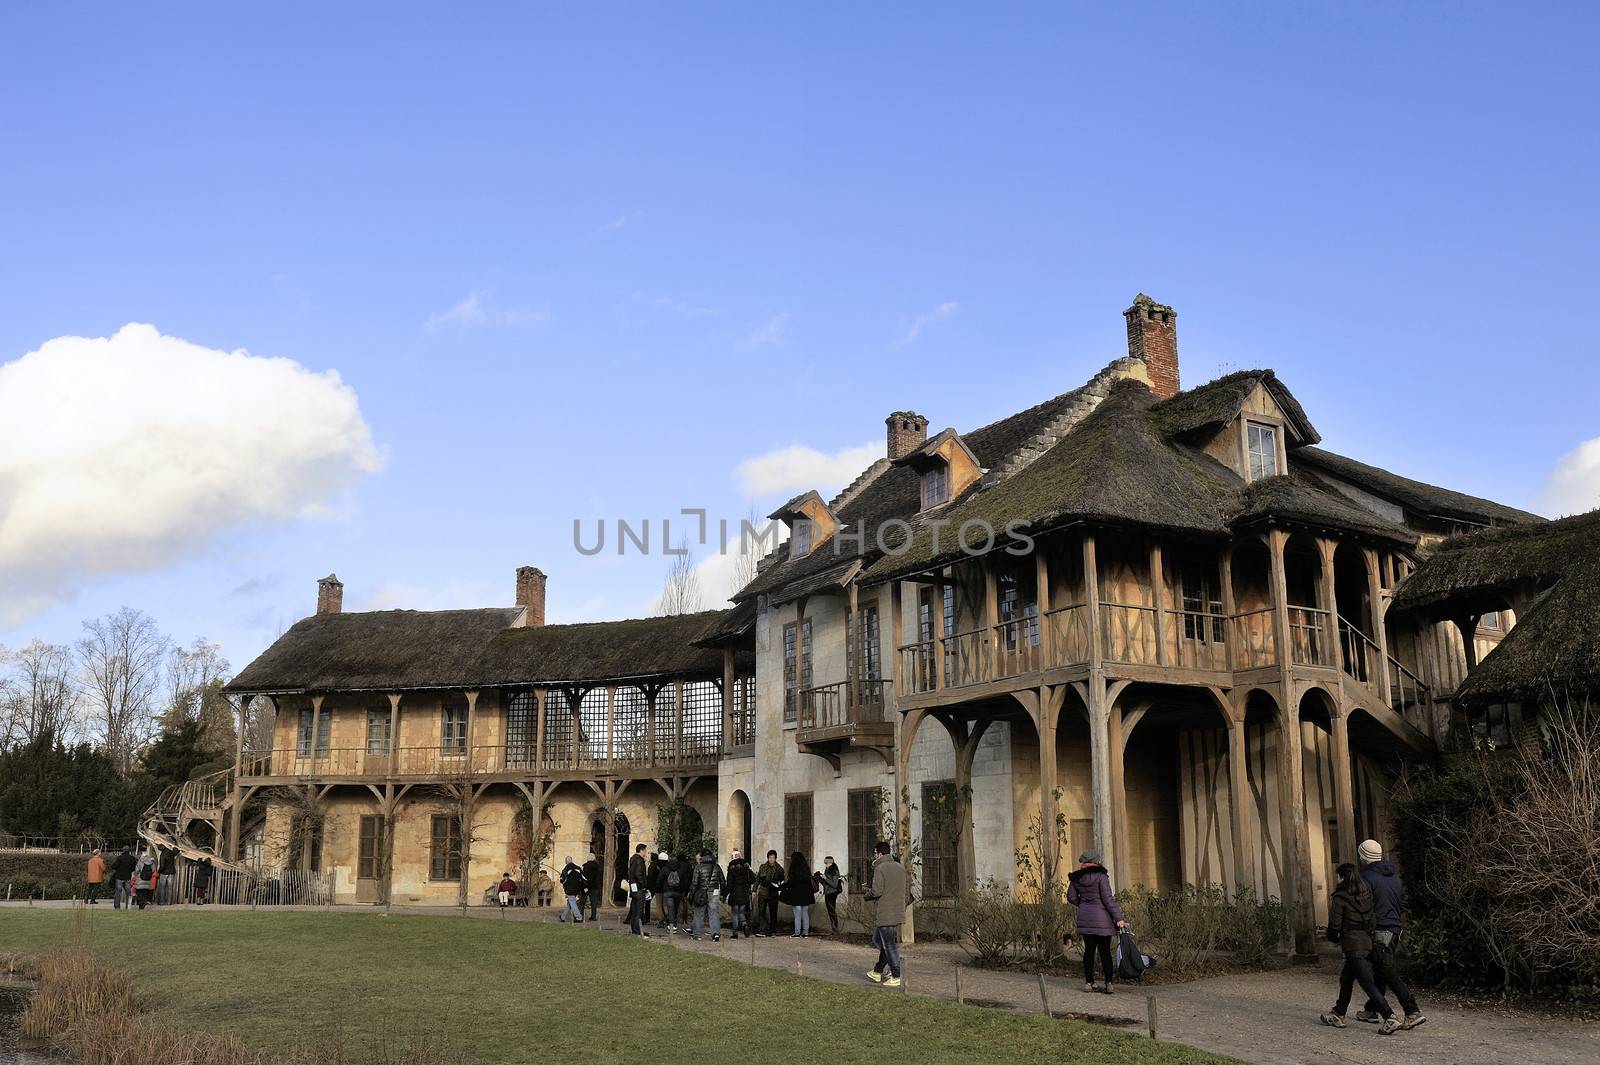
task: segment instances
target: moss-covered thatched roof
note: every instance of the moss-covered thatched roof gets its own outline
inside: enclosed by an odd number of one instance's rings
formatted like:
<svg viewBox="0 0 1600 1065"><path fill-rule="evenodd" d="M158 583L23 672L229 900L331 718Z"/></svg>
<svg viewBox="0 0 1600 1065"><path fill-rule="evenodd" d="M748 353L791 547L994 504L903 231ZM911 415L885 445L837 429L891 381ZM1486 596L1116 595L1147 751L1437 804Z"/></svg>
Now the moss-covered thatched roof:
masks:
<svg viewBox="0 0 1600 1065"><path fill-rule="evenodd" d="M1159 404L1154 416L1161 431L1170 436L1179 437L1216 430L1238 417L1250 395L1258 385L1264 388L1277 404L1302 444L1315 444L1321 439L1301 405L1270 369L1237 371L1175 396Z"/></svg>
<svg viewBox="0 0 1600 1065"><path fill-rule="evenodd" d="M1345 530L1409 545L1417 538L1402 527L1389 522L1348 500L1334 488L1306 470L1299 469L1292 459L1288 473L1251 483L1240 488L1233 518L1234 526L1240 528L1263 522L1287 522Z"/></svg>
<svg viewBox="0 0 1600 1065"><path fill-rule="evenodd" d="M493 608L476 610L417 611L401 610L314 615L297 623L235 677L226 690L237 693L260 692L366 690L390 691L442 687L480 687L635 679L679 675L721 676L722 652L694 645L727 622L727 611L592 623L511 628L518 610ZM740 668L753 669L753 656L743 654Z"/></svg>
<svg viewBox="0 0 1600 1065"><path fill-rule="evenodd" d="M1425 616L1475 614L1510 606L1515 593L1539 597L1517 617L1514 627L1468 676L1456 693L1462 702L1479 704L1536 697L1555 691L1600 692L1600 510L1554 521L1484 530L1447 539L1397 589L1391 609L1420 612Z"/></svg>
<svg viewBox="0 0 1600 1065"><path fill-rule="evenodd" d="M1488 500L1414 480L1317 447L1306 447L1296 451L1296 460L1349 482L1364 490L1395 503L1418 517L1443 519L1489 525L1514 524L1544 521L1540 516Z"/></svg>

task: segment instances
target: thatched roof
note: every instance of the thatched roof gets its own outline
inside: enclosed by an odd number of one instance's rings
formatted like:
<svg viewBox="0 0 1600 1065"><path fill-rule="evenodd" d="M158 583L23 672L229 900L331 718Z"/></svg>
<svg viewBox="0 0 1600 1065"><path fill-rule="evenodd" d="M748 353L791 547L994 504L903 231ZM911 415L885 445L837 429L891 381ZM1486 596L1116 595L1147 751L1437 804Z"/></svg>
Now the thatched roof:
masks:
<svg viewBox="0 0 1600 1065"><path fill-rule="evenodd" d="M1410 545L1416 543L1416 537L1402 527L1389 522L1352 502L1313 473L1300 469L1291 461L1290 472L1247 484L1239 492L1233 523L1237 529L1264 522L1272 523L1291 522L1309 526L1339 529Z"/></svg>
<svg viewBox="0 0 1600 1065"><path fill-rule="evenodd" d="M1488 525L1515 524L1544 521L1540 516L1488 500L1410 479L1317 447L1306 447L1296 451L1296 459L1392 502L1418 517L1442 519Z"/></svg>
<svg viewBox="0 0 1600 1065"><path fill-rule="evenodd" d="M1168 435L1176 437L1215 431L1238 417L1250 395L1258 385L1264 388L1277 404L1302 444L1318 443L1321 437L1309 420L1302 406L1270 369L1236 371L1161 402L1155 413L1159 428Z"/></svg>
<svg viewBox="0 0 1600 1065"><path fill-rule="evenodd" d="M636 679L677 675L721 676L722 652L694 645L726 623L730 611L711 611L684 615L592 623L511 628L517 609L492 608L475 610L418 611L402 610L313 615L296 624L236 676L226 689L233 693L481 687ZM741 669L753 669L753 657L744 654Z"/></svg>
<svg viewBox="0 0 1600 1065"><path fill-rule="evenodd" d="M1456 693L1461 702L1478 704L1534 697L1553 691L1600 692L1600 510L1556 521L1484 530L1447 539L1397 590L1391 609L1417 611L1428 617L1478 613L1509 606L1514 593L1540 596L1517 617L1513 628L1468 676Z"/></svg>

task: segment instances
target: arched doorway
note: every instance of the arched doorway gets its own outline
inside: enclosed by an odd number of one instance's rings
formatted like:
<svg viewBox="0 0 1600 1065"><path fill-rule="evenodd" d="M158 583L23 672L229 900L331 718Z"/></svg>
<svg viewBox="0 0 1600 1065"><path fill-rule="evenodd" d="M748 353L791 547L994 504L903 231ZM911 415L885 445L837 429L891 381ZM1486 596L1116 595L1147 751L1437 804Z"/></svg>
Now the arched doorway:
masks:
<svg viewBox="0 0 1600 1065"><path fill-rule="evenodd" d="M752 809L749 797L743 790L735 790L730 799L726 837L733 849L738 849L746 859L750 858L752 843L751 825L752 819Z"/></svg>
<svg viewBox="0 0 1600 1065"><path fill-rule="evenodd" d="M631 827L627 816L620 811L615 811L613 818L613 848L611 852L612 875L610 896L614 904L619 906L627 904L628 896L622 885L627 876L627 867L631 852Z"/></svg>

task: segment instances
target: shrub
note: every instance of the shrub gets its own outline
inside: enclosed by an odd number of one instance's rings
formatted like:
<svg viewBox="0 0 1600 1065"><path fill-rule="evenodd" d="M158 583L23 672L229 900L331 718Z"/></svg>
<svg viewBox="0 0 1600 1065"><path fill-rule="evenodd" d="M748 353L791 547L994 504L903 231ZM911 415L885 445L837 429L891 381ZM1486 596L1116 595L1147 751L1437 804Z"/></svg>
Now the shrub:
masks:
<svg viewBox="0 0 1600 1065"><path fill-rule="evenodd" d="M82 896L84 888L88 855L31 852L18 854L0 854L0 899L4 899L8 885L13 899L39 898L42 890L46 899L64 899ZM109 897L109 882L103 892Z"/></svg>
<svg viewBox="0 0 1600 1065"><path fill-rule="evenodd" d="M955 904L955 917L958 940L980 967L996 968L1011 964L1018 955L1023 923L1019 911L1021 907L1009 888L992 880L958 894Z"/></svg>
<svg viewBox="0 0 1600 1065"><path fill-rule="evenodd" d="M1248 888L1230 896L1221 885L1186 886L1174 891L1159 894L1140 887L1121 892L1118 897L1125 917L1147 951L1158 956L1163 971L1180 975L1195 975L1217 968L1225 961L1252 966L1262 966L1280 944L1284 922L1283 906L1275 897L1259 902Z"/></svg>

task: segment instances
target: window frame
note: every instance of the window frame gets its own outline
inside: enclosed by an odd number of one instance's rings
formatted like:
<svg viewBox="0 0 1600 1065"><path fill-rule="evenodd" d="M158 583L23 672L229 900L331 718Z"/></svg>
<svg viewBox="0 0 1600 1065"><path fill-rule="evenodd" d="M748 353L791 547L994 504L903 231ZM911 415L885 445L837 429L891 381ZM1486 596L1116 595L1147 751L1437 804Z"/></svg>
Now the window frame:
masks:
<svg viewBox="0 0 1600 1065"><path fill-rule="evenodd" d="M869 886L868 879L876 845L882 833L882 796L879 788L848 789L847 796L847 876L858 892ZM863 807L870 812L870 817L864 816Z"/></svg>
<svg viewBox="0 0 1600 1065"><path fill-rule="evenodd" d="M365 753L383 755L392 753L393 745L392 726L393 722L391 711L368 708L367 712L365 738ZM375 724L379 726L378 731L379 735L375 737Z"/></svg>
<svg viewBox="0 0 1600 1065"><path fill-rule="evenodd" d="M815 845L814 792L786 793L784 797L784 852L779 856L786 867L791 856L797 851L805 855L809 864L815 865L814 849Z"/></svg>
<svg viewBox="0 0 1600 1065"><path fill-rule="evenodd" d="M464 757L468 754L467 744L468 722L470 714L470 708L463 695L461 704L455 704L446 696L441 699L439 744L441 755L449 757Z"/></svg>
<svg viewBox="0 0 1600 1065"><path fill-rule="evenodd" d="M784 624L782 633L784 697L783 720L785 724L797 723L800 692L813 686L812 655L812 619L808 616Z"/></svg>
<svg viewBox="0 0 1600 1065"><path fill-rule="evenodd" d="M315 708L305 707L299 710L296 727L296 753L299 758L324 758L329 756L331 748L331 713L327 707L322 708L320 716ZM314 744L311 734L314 720L316 733Z"/></svg>
<svg viewBox="0 0 1600 1065"><path fill-rule="evenodd" d="M1286 473L1286 461L1283 436L1283 424L1277 420L1258 417L1245 417L1243 421L1241 448L1246 481L1252 482ZM1272 470L1268 472L1258 472L1255 459L1258 452L1251 437L1256 433L1264 434L1270 437ZM1267 453L1261 450L1263 456Z"/></svg>
<svg viewBox="0 0 1600 1065"><path fill-rule="evenodd" d="M459 882L461 878L461 821L455 814L431 814L430 830L428 880L432 882ZM444 849L440 852L441 843Z"/></svg>
<svg viewBox="0 0 1600 1065"><path fill-rule="evenodd" d="M959 855L960 831L957 796L953 780L922 781L921 790L922 834L921 893L926 898L953 898L960 890Z"/></svg>
<svg viewBox="0 0 1600 1065"><path fill-rule="evenodd" d="M929 510L950 500L950 476L949 463L941 459L935 459L922 472L919 489L921 505L921 510Z"/></svg>

